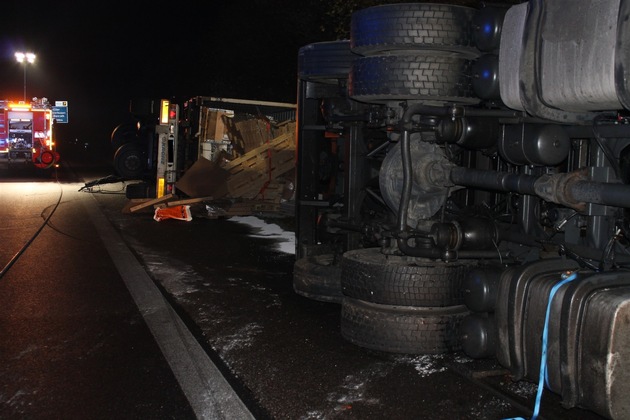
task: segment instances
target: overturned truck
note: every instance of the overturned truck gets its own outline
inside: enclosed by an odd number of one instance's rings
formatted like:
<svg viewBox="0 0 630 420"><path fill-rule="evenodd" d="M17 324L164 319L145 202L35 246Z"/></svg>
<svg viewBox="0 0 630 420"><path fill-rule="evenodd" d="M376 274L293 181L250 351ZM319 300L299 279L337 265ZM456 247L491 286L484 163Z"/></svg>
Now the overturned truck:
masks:
<svg viewBox="0 0 630 420"><path fill-rule="evenodd" d="M226 197L250 200L257 197L279 200L284 185L292 182L295 162L295 104L253 100L195 96L180 104L167 100L138 99L130 101L130 114L127 121L118 125L112 132L111 143L114 151L113 164L116 174L125 179L146 181L129 185L126 191L128 198L160 197L166 194L182 193L190 197L212 196L217 199Z"/></svg>
<svg viewBox="0 0 630 420"><path fill-rule="evenodd" d="M545 387L561 396L564 407L584 407L608 418L630 418L630 241L630 3L617 0L532 0L515 5L474 8L446 4L412 3L376 6L353 13L350 39L305 45L299 52L297 212L294 290L305 297L341 304L341 334L352 343L373 350L397 353L431 354L462 351L472 358L495 358L517 380L536 382L545 377Z"/></svg>

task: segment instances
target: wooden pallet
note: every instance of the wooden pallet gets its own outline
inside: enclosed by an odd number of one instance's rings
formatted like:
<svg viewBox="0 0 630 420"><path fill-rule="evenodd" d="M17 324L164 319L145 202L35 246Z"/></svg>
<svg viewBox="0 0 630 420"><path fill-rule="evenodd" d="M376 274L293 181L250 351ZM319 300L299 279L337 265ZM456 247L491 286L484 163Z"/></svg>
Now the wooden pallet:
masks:
<svg viewBox="0 0 630 420"><path fill-rule="evenodd" d="M295 134L291 132L286 132L242 156L222 165L222 168L228 171L227 188L228 196L242 198L255 198L261 190L283 175L295 168Z"/></svg>

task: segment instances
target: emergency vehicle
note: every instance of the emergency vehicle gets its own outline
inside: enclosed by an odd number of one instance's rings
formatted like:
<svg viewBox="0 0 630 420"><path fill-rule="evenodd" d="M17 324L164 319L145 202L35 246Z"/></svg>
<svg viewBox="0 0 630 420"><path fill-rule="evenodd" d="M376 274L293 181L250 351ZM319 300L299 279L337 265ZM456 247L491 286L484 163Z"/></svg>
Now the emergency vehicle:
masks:
<svg viewBox="0 0 630 420"><path fill-rule="evenodd" d="M54 121L52 115L52 107L47 98L33 98L31 102L20 101L0 100L0 156L6 159L10 168L19 165L31 165L39 169L47 169L59 166L60 156L56 151L55 143L53 137L53 129Z"/></svg>

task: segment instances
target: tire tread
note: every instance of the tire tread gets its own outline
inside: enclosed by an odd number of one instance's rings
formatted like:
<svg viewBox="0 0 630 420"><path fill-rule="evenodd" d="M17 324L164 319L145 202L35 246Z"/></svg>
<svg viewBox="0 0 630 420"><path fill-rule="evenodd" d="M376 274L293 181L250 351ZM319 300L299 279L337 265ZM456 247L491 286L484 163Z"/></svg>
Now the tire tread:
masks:
<svg viewBox="0 0 630 420"><path fill-rule="evenodd" d="M418 354L439 354L457 351L462 348L458 338L459 326L463 318L470 312L462 305L445 308L420 308L374 304L346 297L342 300L341 333L344 338L353 344L374 350L395 353Z"/></svg>

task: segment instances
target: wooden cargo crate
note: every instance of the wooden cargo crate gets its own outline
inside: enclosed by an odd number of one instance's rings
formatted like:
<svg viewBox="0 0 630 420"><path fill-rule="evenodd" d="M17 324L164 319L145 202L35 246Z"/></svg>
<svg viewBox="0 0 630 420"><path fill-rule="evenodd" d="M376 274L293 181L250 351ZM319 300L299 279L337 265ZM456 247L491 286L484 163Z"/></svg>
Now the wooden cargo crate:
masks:
<svg viewBox="0 0 630 420"><path fill-rule="evenodd" d="M204 108L201 115L202 119L200 123L200 142L211 140L220 141L227 137L229 121L234 114L233 111L208 108Z"/></svg>
<svg viewBox="0 0 630 420"><path fill-rule="evenodd" d="M235 149L242 155L246 154L267 142L273 138L270 123L266 120L259 118L254 118L239 121L231 120L228 123L228 135Z"/></svg>
<svg viewBox="0 0 630 420"><path fill-rule="evenodd" d="M255 198L263 188L279 177L295 168L295 133L287 132L242 156L222 165L222 168L228 171L227 187L228 195L232 197Z"/></svg>
<svg viewBox="0 0 630 420"><path fill-rule="evenodd" d="M283 196L286 182L293 179L296 159L295 121L289 121L275 126L276 132L280 134L244 155L231 160L221 159L213 161L200 157L190 169L176 183L176 189L191 197L206 197L238 199L277 199Z"/></svg>
<svg viewBox="0 0 630 420"><path fill-rule="evenodd" d="M228 136L234 147L240 155L244 155L285 133L294 133L296 126L294 121L287 121L279 123L273 123L263 118L251 118L245 120L227 119L228 131Z"/></svg>

